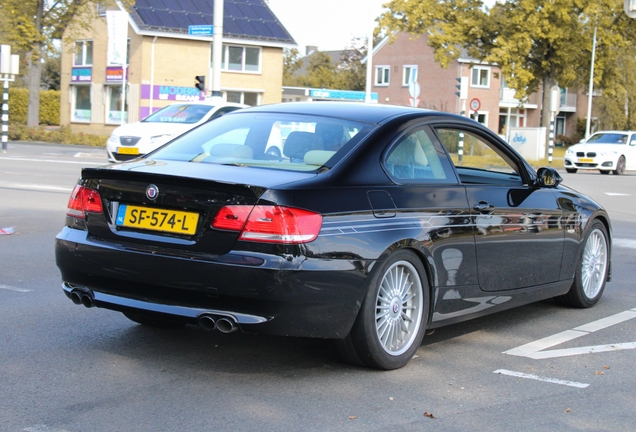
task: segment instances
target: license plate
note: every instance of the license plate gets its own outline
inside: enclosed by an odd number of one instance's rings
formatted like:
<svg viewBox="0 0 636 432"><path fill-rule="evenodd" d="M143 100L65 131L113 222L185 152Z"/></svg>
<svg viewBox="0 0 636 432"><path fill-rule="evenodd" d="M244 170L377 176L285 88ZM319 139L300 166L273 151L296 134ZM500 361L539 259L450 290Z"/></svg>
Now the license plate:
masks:
<svg viewBox="0 0 636 432"><path fill-rule="evenodd" d="M594 162L594 159L592 158L581 158L580 157L579 162L586 163L590 163Z"/></svg>
<svg viewBox="0 0 636 432"><path fill-rule="evenodd" d="M122 204L119 207L116 220L116 225L121 226L174 233L190 235L195 234L199 216L198 213L135 206Z"/></svg>
<svg viewBox="0 0 636 432"><path fill-rule="evenodd" d="M118 154L129 154L134 155L139 154L139 149L135 147L118 147L117 150Z"/></svg>

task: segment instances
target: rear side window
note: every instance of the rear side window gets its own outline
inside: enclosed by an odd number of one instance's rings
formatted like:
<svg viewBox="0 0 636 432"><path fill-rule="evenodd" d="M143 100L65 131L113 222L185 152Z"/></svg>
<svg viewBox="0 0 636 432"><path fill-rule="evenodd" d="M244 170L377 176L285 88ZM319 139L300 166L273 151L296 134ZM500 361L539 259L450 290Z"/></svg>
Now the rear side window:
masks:
<svg viewBox="0 0 636 432"><path fill-rule="evenodd" d="M407 133L398 140L388 151L384 161L384 169L393 179L399 183L407 182L412 183L441 182L456 181L448 158L442 149L436 148L425 129L418 129Z"/></svg>

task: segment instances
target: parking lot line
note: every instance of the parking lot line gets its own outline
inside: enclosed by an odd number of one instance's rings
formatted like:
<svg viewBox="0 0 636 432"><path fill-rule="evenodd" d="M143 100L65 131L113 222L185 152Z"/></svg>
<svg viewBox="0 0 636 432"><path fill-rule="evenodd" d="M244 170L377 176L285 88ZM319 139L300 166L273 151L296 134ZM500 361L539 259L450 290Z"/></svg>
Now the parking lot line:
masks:
<svg viewBox="0 0 636 432"><path fill-rule="evenodd" d="M585 388L589 386L589 384L570 381L546 377L543 377L531 374L527 374L518 372L511 371L503 369L495 370L494 373L504 375L521 378L534 380L556 384L563 385L580 388Z"/></svg>

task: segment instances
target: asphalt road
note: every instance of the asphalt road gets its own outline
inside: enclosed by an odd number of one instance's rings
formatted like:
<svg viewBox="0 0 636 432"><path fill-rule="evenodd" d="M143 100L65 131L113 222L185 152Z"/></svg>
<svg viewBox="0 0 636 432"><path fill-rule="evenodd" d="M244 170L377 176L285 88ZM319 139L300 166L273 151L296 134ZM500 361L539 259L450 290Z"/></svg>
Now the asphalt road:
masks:
<svg viewBox="0 0 636 432"><path fill-rule="evenodd" d="M565 308L547 301L436 330L426 337L415 359L399 371L381 372L354 367L340 362L330 341L209 332L193 327L169 331L144 328L114 312L74 306L63 294L53 254L54 236L62 227L68 197L83 165L106 164L105 150L82 147L9 143L9 152L0 155L0 229L14 227L13 235L0 235L0 431L56 432L107 431L375 431L557 430L630 431L636 429L636 377L633 372L636 343L636 265L636 202L636 175L602 176L596 173L563 174L565 184L594 197L610 211L614 233L613 278L598 306L585 310Z"/></svg>

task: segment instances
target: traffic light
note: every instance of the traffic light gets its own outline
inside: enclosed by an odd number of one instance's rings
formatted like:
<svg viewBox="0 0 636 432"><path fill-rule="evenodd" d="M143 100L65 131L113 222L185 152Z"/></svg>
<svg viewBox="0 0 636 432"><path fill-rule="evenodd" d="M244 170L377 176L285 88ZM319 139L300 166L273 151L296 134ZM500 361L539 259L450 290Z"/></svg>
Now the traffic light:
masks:
<svg viewBox="0 0 636 432"><path fill-rule="evenodd" d="M468 83L468 78L466 77L460 77L455 80L459 82L458 83L455 87L459 90L458 91L454 93L461 99L467 99Z"/></svg>
<svg viewBox="0 0 636 432"><path fill-rule="evenodd" d="M195 87L200 91L205 91L205 76L195 76Z"/></svg>

